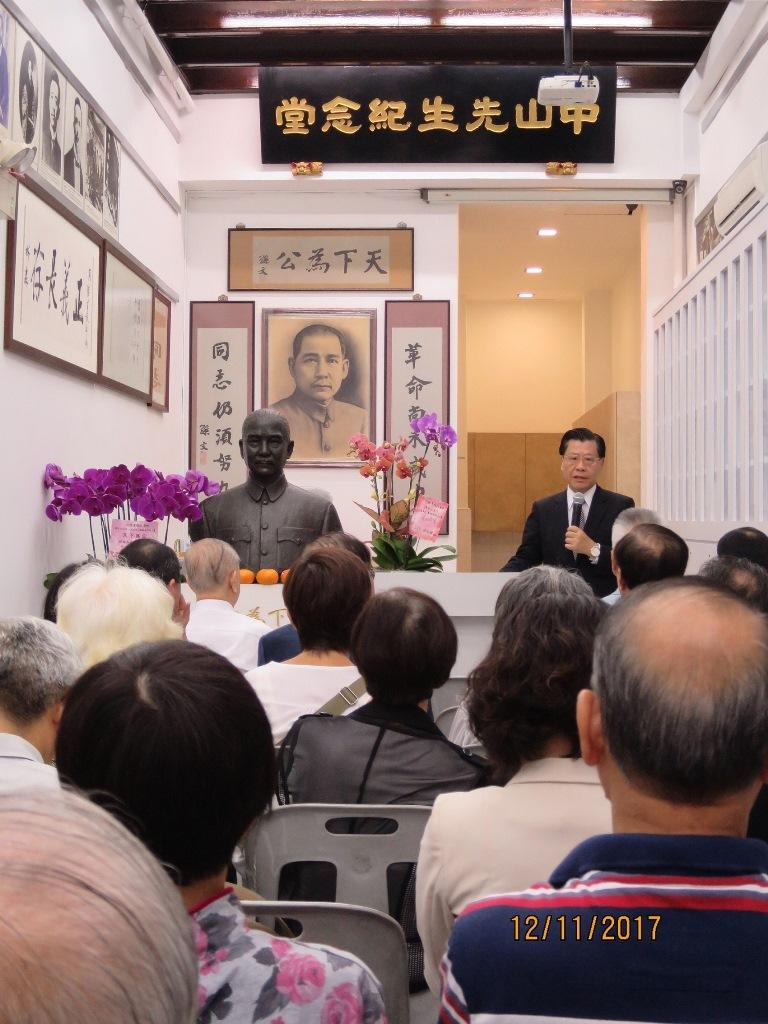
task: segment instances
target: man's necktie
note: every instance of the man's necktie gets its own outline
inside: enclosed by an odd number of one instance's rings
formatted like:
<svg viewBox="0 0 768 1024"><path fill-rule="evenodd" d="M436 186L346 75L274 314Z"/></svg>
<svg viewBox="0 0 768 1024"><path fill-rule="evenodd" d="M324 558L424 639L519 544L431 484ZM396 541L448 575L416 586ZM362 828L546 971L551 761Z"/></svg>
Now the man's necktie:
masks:
<svg viewBox="0 0 768 1024"><path fill-rule="evenodd" d="M576 527L583 528L585 510L586 508L586 503L583 499L579 504L575 499L572 504L571 517L571 525ZM575 562L578 558L577 551L573 551L572 554Z"/></svg>

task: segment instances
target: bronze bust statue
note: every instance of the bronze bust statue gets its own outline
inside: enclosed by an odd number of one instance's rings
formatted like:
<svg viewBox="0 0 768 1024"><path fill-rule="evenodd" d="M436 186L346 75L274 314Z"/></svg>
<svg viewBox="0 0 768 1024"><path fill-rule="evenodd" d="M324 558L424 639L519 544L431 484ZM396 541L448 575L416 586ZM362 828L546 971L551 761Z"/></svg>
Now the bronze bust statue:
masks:
<svg viewBox="0 0 768 1024"><path fill-rule="evenodd" d="M257 571L262 568L273 568L279 571L289 567L307 544L323 534L342 530L336 507L325 498L288 483L284 474L284 468L293 451L289 425L285 417L271 409L262 409L252 413L245 419L239 444L240 452L248 467L249 476L246 483L207 499L201 506L202 518L190 524L189 533L193 542L209 536L218 538L232 545L240 557L242 566Z"/></svg>

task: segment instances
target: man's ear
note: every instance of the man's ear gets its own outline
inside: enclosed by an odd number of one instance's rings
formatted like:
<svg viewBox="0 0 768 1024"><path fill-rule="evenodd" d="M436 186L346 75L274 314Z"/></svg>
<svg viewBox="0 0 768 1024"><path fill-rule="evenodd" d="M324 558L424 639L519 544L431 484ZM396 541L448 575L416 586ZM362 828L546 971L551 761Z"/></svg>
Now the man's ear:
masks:
<svg viewBox="0 0 768 1024"><path fill-rule="evenodd" d="M290 459L293 453L294 449L294 440L289 440L287 448L287 459Z"/></svg>
<svg viewBox="0 0 768 1024"><path fill-rule="evenodd" d="M295 358L291 355L288 360L288 367L290 375L295 378Z"/></svg>
<svg viewBox="0 0 768 1024"><path fill-rule="evenodd" d="M64 700L59 701L50 708L51 721L55 729L58 729L64 710Z"/></svg>
<svg viewBox="0 0 768 1024"><path fill-rule="evenodd" d="M346 358L342 360L342 380L346 379L348 375L350 367L350 360Z"/></svg>
<svg viewBox="0 0 768 1024"><path fill-rule="evenodd" d="M595 766L603 760L607 749L604 738L598 700L594 692L590 690L581 690L577 697L576 714L582 757L588 765Z"/></svg>
<svg viewBox="0 0 768 1024"><path fill-rule="evenodd" d="M239 447L240 454L244 459L243 440L241 437L238 443Z"/></svg>
<svg viewBox="0 0 768 1024"><path fill-rule="evenodd" d="M611 570L614 576L618 576L618 569L613 548L611 550L610 558L611 566Z"/></svg>

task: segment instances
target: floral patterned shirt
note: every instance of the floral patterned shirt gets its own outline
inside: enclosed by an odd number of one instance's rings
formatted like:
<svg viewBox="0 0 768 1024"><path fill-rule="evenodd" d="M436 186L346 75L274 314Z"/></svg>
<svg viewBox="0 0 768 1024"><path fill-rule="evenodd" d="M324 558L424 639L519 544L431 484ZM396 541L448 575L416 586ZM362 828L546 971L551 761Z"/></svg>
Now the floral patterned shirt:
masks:
<svg viewBox="0 0 768 1024"><path fill-rule="evenodd" d="M264 1020L274 1024L387 1024L379 983L364 964L350 955L330 948L277 937L249 927L238 899L230 890L193 912L200 972L198 1024L215 1024L221 1020L231 1024L255 1024Z"/></svg>

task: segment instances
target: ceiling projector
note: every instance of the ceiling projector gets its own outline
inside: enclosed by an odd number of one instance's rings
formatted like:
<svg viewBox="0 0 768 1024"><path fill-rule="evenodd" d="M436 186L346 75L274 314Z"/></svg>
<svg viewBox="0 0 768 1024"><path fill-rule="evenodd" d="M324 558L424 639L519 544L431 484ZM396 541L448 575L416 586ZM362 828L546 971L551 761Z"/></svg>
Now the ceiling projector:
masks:
<svg viewBox="0 0 768 1024"><path fill-rule="evenodd" d="M574 74L540 78L538 88L538 104L546 106L568 106L576 104L592 104L597 101L599 90L599 83L597 77L584 74Z"/></svg>

